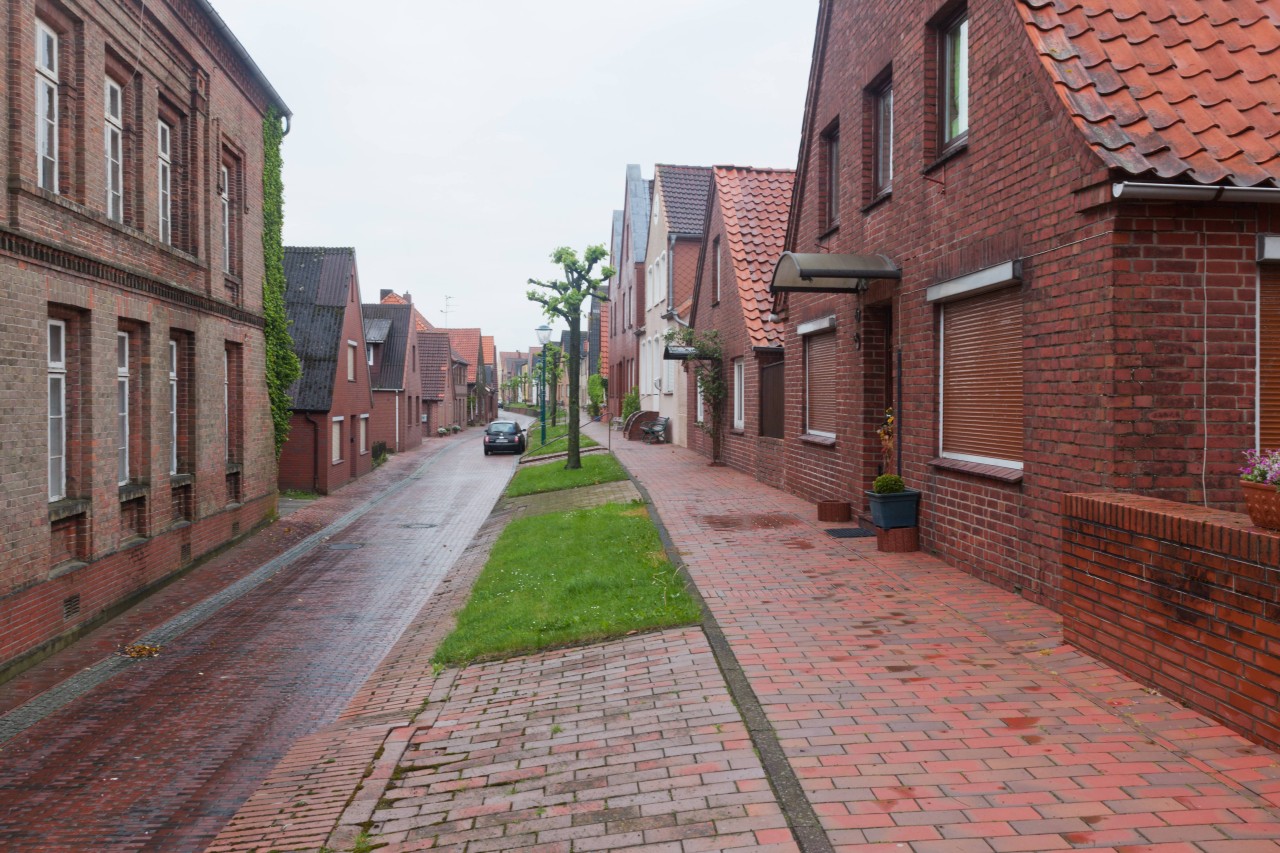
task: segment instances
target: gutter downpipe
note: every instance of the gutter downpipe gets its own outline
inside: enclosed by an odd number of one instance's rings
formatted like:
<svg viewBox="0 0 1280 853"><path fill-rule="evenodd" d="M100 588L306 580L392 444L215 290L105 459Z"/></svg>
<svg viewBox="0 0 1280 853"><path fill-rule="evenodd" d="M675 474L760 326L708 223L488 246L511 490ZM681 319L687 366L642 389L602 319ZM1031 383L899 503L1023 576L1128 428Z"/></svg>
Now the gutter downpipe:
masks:
<svg viewBox="0 0 1280 853"><path fill-rule="evenodd" d="M320 461L319 446L319 422L314 420L311 412L304 412L304 418L313 426L313 491L318 492L319 470Z"/></svg>
<svg viewBox="0 0 1280 853"><path fill-rule="evenodd" d="M1180 201L1260 203L1280 204L1280 188L1264 187L1245 187L1206 185L1169 184L1146 182L1125 182L1112 183L1112 197L1119 200L1127 199Z"/></svg>

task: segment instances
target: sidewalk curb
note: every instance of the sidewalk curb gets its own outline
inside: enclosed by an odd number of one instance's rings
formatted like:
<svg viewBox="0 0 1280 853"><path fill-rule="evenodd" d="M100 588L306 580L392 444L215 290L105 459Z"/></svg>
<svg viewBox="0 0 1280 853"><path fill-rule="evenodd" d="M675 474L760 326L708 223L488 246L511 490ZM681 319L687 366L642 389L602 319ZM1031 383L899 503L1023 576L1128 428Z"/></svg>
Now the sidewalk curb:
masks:
<svg viewBox="0 0 1280 853"><path fill-rule="evenodd" d="M766 777L802 853L834 853L834 849L779 742L776 734L728 641L688 570L665 526L648 491L620 460L631 481L644 500L651 520L655 525L665 550L687 585L702 614L701 626L730 694L742 717L766 773Z"/></svg>

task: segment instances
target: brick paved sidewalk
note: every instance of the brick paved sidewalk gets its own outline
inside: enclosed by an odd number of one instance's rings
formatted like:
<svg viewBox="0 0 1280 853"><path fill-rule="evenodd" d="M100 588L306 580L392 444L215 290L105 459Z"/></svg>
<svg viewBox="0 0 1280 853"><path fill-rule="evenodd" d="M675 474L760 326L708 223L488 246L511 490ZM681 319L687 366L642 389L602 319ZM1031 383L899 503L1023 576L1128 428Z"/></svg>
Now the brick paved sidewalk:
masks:
<svg viewBox="0 0 1280 853"><path fill-rule="evenodd" d="M832 842L843 850L990 851L1114 850L1126 853L1245 853L1280 850L1280 758L1063 645L1056 614L982 582L925 554L879 554L872 539L836 540L825 535L814 506L679 448L615 442L614 453L644 486L754 689Z"/></svg>

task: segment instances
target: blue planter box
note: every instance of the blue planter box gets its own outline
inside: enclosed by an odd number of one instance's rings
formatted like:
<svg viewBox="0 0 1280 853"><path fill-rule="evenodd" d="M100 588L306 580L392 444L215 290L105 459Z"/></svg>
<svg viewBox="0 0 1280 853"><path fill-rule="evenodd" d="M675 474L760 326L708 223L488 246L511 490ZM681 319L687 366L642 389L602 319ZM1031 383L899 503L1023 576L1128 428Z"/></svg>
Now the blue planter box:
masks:
<svg viewBox="0 0 1280 853"><path fill-rule="evenodd" d="M908 489L902 492L885 494L878 494L870 491L866 493L869 501L873 522L876 527L890 529L917 526L918 508L920 490Z"/></svg>

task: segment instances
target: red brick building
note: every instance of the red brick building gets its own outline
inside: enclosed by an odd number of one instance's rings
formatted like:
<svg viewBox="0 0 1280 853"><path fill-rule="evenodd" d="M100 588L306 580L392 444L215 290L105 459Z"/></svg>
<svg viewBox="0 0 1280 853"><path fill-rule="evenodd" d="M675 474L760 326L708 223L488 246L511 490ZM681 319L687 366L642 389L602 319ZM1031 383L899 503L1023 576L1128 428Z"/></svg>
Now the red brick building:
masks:
<svg viewBox="0 0 1280 853"><path fill-rule="evenodd" d="M454 355L466 363L466 398L462 416L453 422L463 426L480 422L485 404L485 385L484 356L481 330L477 328L456 328L447 330Z"/></svg>
<svg viewBox="0 0 1280 853"><path fill-rule="evenodd" d="M138 30L136 4L66 2L4 4L0 16L7 39L2 96L7 117L0 130L7 186L0 200L0 307L7 370L0 385L10 437L0 454L0 485L5 507L0 567L0 673L110 616L203 555L252 530L275 509L275 462L265 377L262 295L263 122L270 109L287 117L289 110L217 14L202 0L180 0L147 8L147 27ZM16 436L34 437L30 448Z"/></svg>
<svg viewBox="0 0 1280 853"><path fill-rule="evenodd" d="M610 411L616 413L621 412L622 398L639 383L639 340L644 331L645 271L652 181L643 179L638 164L627 167L623 210L614 215L614 244L611 249L612 263L616 273L610 283L609 339L607 349L611 360L609 389Z"/></svg>
<svg viewBox="0 0 1280 853"><path fill-rule="evenodd" d="M295 347L301 363L301 375L289 391L294 406L290 434L280 457L279 488L329 493L372 470L371 416L373 403L354 248L286 247L284 264L287 281L286 306Z"/></svg>
<svg viewBox="0 0 1280 853"><path fill-rule="evenodd" d="M793 170L772 170L716 166L705 220L706 228L694 288L690 324L700 335L713 330L719 334L724 359L722 366L729 390L723 406L720 460L777 488L783 485L785 395L782 328L771 320L773 307L768 287L784 243L795 174ZM700 400L692 378L687 384L688 403L686 408L690 447L709 457L712 452L711 434L695 425L711 423L712 414L705 402Z"/></svg>
<svg viewBox="0 0 1280 853"><path fill-rule="evenodd" d="M1239 507L1238 469L1242 449L1280 443L1280 414L1273 397L1280 286L1274 233L1280 231L1280 126L1272 109L1280 94L1272 48L1280 42L1276 22L1253 4L1220 8L1192 4L1177 18L1164 6L1121 14L1099 0L897 4L823 0L820 10L794 203L783 257L774 280L787 354L786 485L808 499L847 499L862 508L864 491L881 470L898 471L921 491L921 541L925 547L977 575L1051 606L1061 606L1061 507L1067 493L1118 490L1219 507ZM876 432L890 406L897 412L896 446L886 457Z"/></svg>
<svg viewBox="0 0 1280 853"><path fill-rule="evenodd" d="M375 446L381 442L389 452L399 452L420 446L423 438L422 415L422 386L417 355L417 340L412 305L376 303L363 305L365 356L372 379L373 407L371 414L371 440Z"/></svg>

